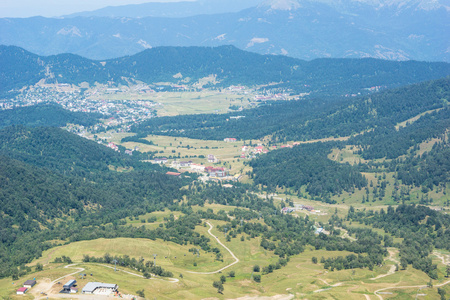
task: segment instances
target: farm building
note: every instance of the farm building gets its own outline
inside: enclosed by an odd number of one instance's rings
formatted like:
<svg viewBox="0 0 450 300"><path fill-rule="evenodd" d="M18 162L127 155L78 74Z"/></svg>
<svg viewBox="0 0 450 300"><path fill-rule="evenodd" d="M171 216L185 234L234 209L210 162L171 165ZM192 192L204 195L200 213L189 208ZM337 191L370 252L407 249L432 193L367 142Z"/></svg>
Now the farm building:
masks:
<svg viewBox="0 0 450 300"><path fill-rule="evenodd" d="M24 282L23 287L30 288L31 288L36 284L36 280L28 280Z"/></svg>
<svg viewBox="0 0 450 300"><path fill-rule="evenodd" d="M19 288L16 293L16 294L21 295L25 294L28 289L29 288L23 287Z"/></svg>
<svg viewBox="0 0 450 300"><path fill-rule="evenodd" d="M90 282L86 284L86 285L82 290L83 295L84 294L97 294L108 295L117 291L118 290L118 286L117 284L113 284L94 282Z"/></svg>

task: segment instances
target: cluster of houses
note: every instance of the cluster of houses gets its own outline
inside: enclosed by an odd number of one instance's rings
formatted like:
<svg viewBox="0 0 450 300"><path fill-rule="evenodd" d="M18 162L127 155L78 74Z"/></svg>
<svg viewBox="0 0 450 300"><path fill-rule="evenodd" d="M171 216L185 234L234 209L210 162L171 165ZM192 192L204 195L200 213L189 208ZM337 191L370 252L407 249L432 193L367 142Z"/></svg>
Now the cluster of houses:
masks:
<svg viewBox="0 0 450 300"><path fill-rule="evenodd" d="M222 167L217 167L207 166L209 167L205 167L206 174L207 172L210 177L217 177L219 178L228 176L229 174L228 170Z"/></svg>
<svg viewBox="0 0 450 300"><path fill-rule="evenodd" d="M287 100L289 96L288 94L277 93L277 94L258 95L256 95L254 96L254 100L258 101L258 100L262 101L267 100Z"/></svg>
<svg viewBox="0 0 450 300"><path fill-rule="evenodd" d="M209 154L207 158L209 163L218 163L219 161L219 159L215 156L211 154Z"/></svg>
<svg viewBox="0 0 450 300"><path fill-rule="evenodd" d="M118 152L119 152L119 148L115 143L111 142L109 142L107 146L107 147L112 149ZM133 155L133 151L138 151L138 147L135 147L135 149L127 149L125 150L125 154L132 156ZM99 143L102 143L100 140Z"/></svg>
<svg viewBox="0 0 450 300"><path fill-rule="evenodd" d="M116 151L120 151L119 150L118 146L114 143L113 142L109 142L107 146L107 147L112 149Z"/></svg>
<svg viewBox="0 0 450 300"><path fill-rule="evenodd" d="M16 294L21 295L25 294L25 293L35 285L36 285L36 280L28 280L24 282L23 286L16 291Z"/></svg>

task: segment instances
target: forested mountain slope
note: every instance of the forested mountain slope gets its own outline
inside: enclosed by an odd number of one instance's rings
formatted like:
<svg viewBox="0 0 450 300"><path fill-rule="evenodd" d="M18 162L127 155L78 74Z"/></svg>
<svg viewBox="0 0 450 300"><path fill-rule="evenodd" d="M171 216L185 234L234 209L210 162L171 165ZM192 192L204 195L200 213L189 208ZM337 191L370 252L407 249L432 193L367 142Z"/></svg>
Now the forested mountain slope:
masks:
<svg viewBox="0 0 450 300"><path fill-rule="evenodd" d="M70 224L75 224L81 230L90 226L97 226L101 224L114 223L130 215L136 215L160 209L172 205L174 200L181 199L184 193L180 188L190 180L170 177L158 166L141 163L131 157L123 155L103 146L57 128L41 127L35 128L21 127L6 127L0 131L0 257L3 266L0 277L11 274L17 265L29 262L33 257L39 257L41 251L50 247L45 241L53 239L55 235L64 239L65 228ZM110 170L109 166L119 166L128 168L128 172L122 173Z"/></svg>
<svg viewBox="0 0 450 300"><path fill-rule="evenodd" d="M37 105L22 107L17 107L13 109L3 110L0 111L0 128L15 125L24 125L32 127L43 126L63 127L70 123L82 125L87 127L95 125L103 115L94 113L71 112L62 108L61 106L53 104L50 105L46 104Z"/></svg>
<svg viewBox="0 0 450 300"><path fill-rule="evenodd" d="M164 47L149 49L135 55L102 61L90 60L73 54L63 54L45 57L35 55L17 47L0 46L0 83L0 92L4 93L12 89L19 89L26 85L34 84L43 79L50 83L55 82L77 84L87 82L91 84L108 82L128 84L126 79L132 82L138 80L149 84L160 82L185 83L184 79L189 78L191 83L214 74L218 82L217 87L227 87L233 84L241 84L249 86L272 83L280 83L279 86L298 92L326 93L336 95L361 92L366 88L377 86L395 87L438 78L450 75L450 64L409 61L400 62L371 59L317 59L309 62L284 56L261 55L240 50L232 46L223 46L214 48L202 47ZM182 77L174 76L180 73Z"/></svg>
<svg viewBox="0 0 450 300"><path fill-rule="evenodd" d="M285 102L268 102L264 105L257 108L224 115L188 115L172 117L155 118L133 127L133 131L137 133L158 134L204 139L215 139L220 140L227 137L233 137L244 140L259 139L270 135L273 141L305 140L332 137L344 137L375 129L378 133L386 128L392 131L395 125L428 111L446 107L450 98L450 78L446 77L435 81L426 82L402 88L390 90L355 99L346 98L335 101L316 99ZM239 119L229 119L233 116L246 116ZM438 115L446 114L446 109Z"/></svg>

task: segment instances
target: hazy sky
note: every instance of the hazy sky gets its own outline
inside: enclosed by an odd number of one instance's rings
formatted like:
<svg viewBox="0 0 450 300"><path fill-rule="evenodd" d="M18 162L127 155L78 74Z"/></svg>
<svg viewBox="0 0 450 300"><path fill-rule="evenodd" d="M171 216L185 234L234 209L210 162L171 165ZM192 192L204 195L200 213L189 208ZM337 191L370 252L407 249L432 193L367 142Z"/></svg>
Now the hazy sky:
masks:
<svg viewBox="0 0 450 300"><path fill-rule="evenodd" d="M114 6L130 4L136 4L150 2L178 2L181 0L0 0L0 17L23 17L38 16L53 17L77 12L94 10L108 6Z"/></svg>

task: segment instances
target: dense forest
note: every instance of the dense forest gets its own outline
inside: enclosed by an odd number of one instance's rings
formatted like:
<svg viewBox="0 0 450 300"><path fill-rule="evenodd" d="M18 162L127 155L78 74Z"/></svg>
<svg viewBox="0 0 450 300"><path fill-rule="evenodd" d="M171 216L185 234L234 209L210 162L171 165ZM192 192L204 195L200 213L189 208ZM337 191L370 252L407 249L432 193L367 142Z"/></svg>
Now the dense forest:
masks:
<svg viewBox="0 0 450 300"><path fill-rule="evenodd" d="M367 179L362 176L357 167L354 167L348 164L342 164L327 159L328 154L332 148L342 146L342 143L317 143L311 144L300 145L290 149L281 149L268 154L250 162L250 166L253 168L254 180L256 184L262 184L271 188L282 186L290 188L300 194L303 186L306 186L306 192L313 196L318 197L324 201L329 202L330 195L334 195L339 194L343 191L350 192L356 188L360 189L368 185Z"/></svg>
<svg viewBox="0 0 450 300"><path fill-rule="evenodd" d="M100 119L105 116L95 113L71 112L62 108L61 106L54 104L38 104L38 105L23 107L19 107L12 109L4 110L0 110L0 128L15 125L24 125L33 127L42 126L47 126L62 127L68 124L75 124L82 125L86 127L92 126L98 123Z"/></svg>

